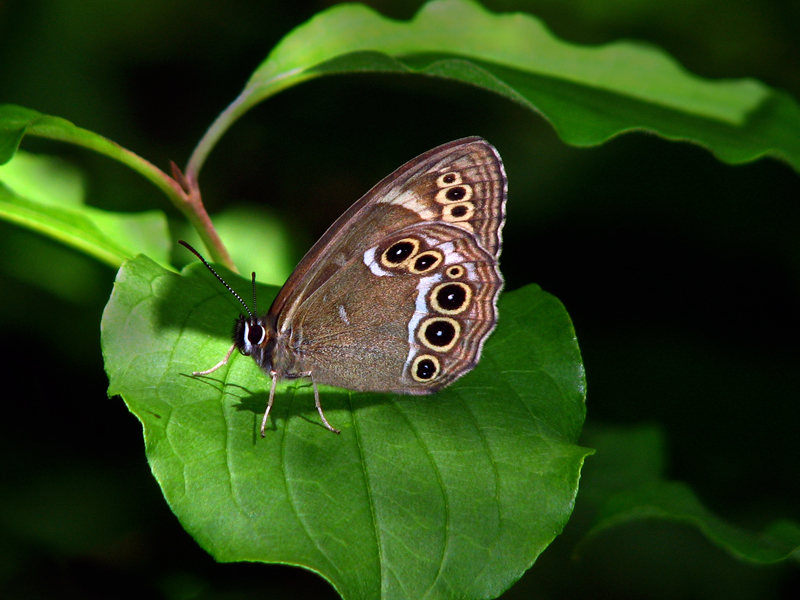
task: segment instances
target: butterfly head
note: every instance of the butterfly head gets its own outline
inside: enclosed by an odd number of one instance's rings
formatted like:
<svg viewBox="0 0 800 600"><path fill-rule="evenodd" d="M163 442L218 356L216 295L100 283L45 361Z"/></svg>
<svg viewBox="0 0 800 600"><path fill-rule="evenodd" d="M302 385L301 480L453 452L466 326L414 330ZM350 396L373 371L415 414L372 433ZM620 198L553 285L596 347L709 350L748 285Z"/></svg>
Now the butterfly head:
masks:
<svg viewBox="0 0 800 600"><path fill-rule="evenodd" d="M240 314L234 326L233 335L233 341L240 353L246 356L252 356L258 364L269 362L274 344L274 338L270 334L270 329L267 323L267 318L254 316L248 312L247 316Z"/></svg>
<svg viewBox="0 0 800 600"><path fill-rule="evenodd" d="M238 299L246 311L247 315L240 314L235 323L232 337L235 346L243 355L251 356L260 364L269 362L274 341L269 334L270 329L267 323L267 317L258 317L255 282L255 273L252 274L253 303L254 307L252 312L244 301L194 248L182 240L178 242L196 255L211 272L226 288L232 294Z"/></svg>

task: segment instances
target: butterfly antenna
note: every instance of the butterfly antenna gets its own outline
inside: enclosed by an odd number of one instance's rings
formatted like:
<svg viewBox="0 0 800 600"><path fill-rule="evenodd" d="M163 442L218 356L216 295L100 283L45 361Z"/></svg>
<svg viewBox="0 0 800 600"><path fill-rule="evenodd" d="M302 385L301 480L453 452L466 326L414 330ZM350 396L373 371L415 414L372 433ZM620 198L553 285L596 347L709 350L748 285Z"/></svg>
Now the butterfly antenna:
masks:
<svg viewBox="0 0 800 600"><path fill-rule="evenodd" d="M256 287L256 273L252 271L252 286L253 296L254 308L254 312L257 316L258 312L257 308Z"/></svg>
<svg viewBox="0 0 800 600"><path fill-rule="evenodd" d="M204 265L208 268L225 287L226 289L238 299L245 309L251 319L253 319L253 315L242 298L240 297L238 293L231 288L225 281L212 267L203 257L200 253L189 244L182 240L178 240L179 243L185 247L200 259ZM255 273L253 273L253 282L254 302L255 300ZM255 301L254 303L254 309L255 307Z"/></svg>

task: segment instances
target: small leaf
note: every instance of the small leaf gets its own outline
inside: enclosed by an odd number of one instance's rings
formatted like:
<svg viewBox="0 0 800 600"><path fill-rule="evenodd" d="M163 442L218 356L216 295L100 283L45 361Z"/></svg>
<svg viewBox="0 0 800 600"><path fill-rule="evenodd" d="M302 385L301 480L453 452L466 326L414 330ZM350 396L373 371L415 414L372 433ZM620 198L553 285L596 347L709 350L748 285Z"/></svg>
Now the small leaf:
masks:
<svg viewBox="0 0 800 600"><path fill-rule="evenodd" d="M219 561L249 560L299 565L324 575L345 599L495 597L520 577L564 526L572 510L582 463L589 451L575 444L585 416L583 370L572 324L559 302L533 285L502 297L499 326L488 342L478 368L442 392L426 397L357 393L331 388L320 389L327 418L343 431L338 437L321 426L307 382L280 386L265 439L257 433L268 392L268 380L251 359L235 355L229 365L206 377L191 377L191 372L217 363L231 344L225 337L241 307L200 265L193 265L180 275L165 271L143 256L123 265L103 317L102 340L110 394L120 394L143 425L148 460L166 498L185 528ZM225 278L245 295L250 282L222 270ZM262 304L277 290L259 286Z"/></svg>
<svg viewBox="0 0 800 600"><path fill-rule="evenodd" d="M170 242L165 215L159 211L136 213L113 213L83 205L83 185L79 174L65 163L56 159L19 152L13 161L0 167L0 218L43 234L84 252L115 268L138 253L145 253L162 264L167 265Z"/></svg>
<svg viewBox="0 0 800 600"><path fill-rule="evenodd" d="M170 179L161 171L149 162L105 137L77 126L63 118L46 115L34 110L11 104L0 104L0 165L4 165L14 157L24 136L29 134L70 143L84 147L114 159L138 172L157 186L170 198L175 192Z"/></svg>
<svg viewBox="0 0 800 600"><path fill-rule="evenodd" d="M524 13L492 14L471 0L432 0L409 23L390 20L361 4L340 4L322 12L288 34L255 71L237 100L221 115L198 146L191 163L197 171L213 145L238 117L266 98L310 78L333 73L376 72L415 73L475 85L508 98L546 117L564 141L581 146L600 144L623 132L646 130L671 140L693 141L710 149L719 159L736 164L769 155L787 161L800 171L800 108L792 98L752 79L708 81L688 72L661 49L640 43L620 42L595 47L581 46L558 40L537 18Z"/></svg>
<svg viewBox="0 0 800 600"><path fill-rule="evenodd" d="M756 563L772 563L784 561L791 558L800 559L800 525L786 521L774 523L761 534L756 534L727 523L704 507L692 489L686 483L665 480L663 472L663 442L661 434L653 427L643 427L630 430L594 430L587 436L598 449L598 458L585 473L582 499L595 504L599 510L586 541L614 527L644 519L663 519L685 523L696 527L712 542L736 557Z"/></svg>
<svg viewBox="0 0 800 600"><path fill-rule="evenodd" d="M758 563L775 563L791 558L800 559L800 526L787 522L774 524L762 534L755 534L727 523L705 508L688 485L681 482L660 481L615 494L608 501L595 526L588 535L597 535L607 529L638 520L656 518L683 522L695 526L711 541L736 557Z"/></svg>

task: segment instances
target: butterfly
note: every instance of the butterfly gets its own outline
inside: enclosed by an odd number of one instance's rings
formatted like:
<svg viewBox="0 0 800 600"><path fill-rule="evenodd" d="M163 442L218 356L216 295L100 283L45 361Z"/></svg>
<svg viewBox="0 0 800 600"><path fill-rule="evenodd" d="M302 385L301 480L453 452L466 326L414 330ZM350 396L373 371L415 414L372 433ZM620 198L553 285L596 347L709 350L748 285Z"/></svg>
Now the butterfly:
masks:
<svg viewBox="0 0 800 600"><path fill-rule="evenodd" d="M315 405L324 425L332 432L340 433L328 423L321 406L318 383L354 390L422 395L436 392L474 368L497 321L497 300L504 281L497 265L501 249L508 181L497 149L478 136L449 142L418 156L383 179L341 215L300 261L265 315L253 314L244 301L194 248L182 241L243 305L248 316L240 315L234 325L233 344L223 360L209 370L194 372L194 376L209 375L227 363L234 350L251 357L271 379L269 400L261 425L262 437L274 399L276 386L279 379L309 378L313 386Z"/></svg>

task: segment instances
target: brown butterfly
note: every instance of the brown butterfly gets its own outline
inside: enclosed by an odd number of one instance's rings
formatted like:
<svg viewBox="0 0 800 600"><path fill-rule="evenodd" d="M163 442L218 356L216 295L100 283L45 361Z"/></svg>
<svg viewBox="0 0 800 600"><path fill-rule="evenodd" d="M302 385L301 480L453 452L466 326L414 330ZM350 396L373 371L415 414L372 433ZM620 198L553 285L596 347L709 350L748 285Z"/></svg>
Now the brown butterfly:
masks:
<svg viewBox="0 0 800 600"><path fill-rule="evenodd" d="M432 394L471 370L479 360L483 345L498 320L496 304L503 282L498 266L508 184L502 162L495 148L477 136L446 143L415 158L378 183L339 218L302 259L264 316L253 315L245 303L193 248L181 240L241 302L249 316L240 315L235 324L232 346L220 364L192 375L209 375L227 363L234 349L252 358L272 380L268 403L260 429L263 437L278 380L307 377L312 381L317 411L328 430L340 433L328 423L321 407L317 383L361 391Z"/></svg>

